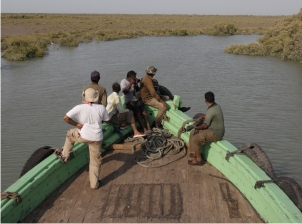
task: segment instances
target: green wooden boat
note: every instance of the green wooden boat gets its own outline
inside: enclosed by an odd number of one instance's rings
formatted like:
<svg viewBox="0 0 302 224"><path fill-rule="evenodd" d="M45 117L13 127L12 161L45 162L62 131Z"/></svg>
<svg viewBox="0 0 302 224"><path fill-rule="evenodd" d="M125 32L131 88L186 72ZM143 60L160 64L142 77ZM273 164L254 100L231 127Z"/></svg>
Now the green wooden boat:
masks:
<svg viewBox="0 0 302 224"><path fill-rule="evenodd" d="M276 223L302 223L302 214L300 210L280 188L276 183L260 183L259 189L256 186L257 181L272 180L263 170L244 154L236 154L229 156L231 152L239 150L225 139L217 142L206 145L204 149L204 158L215 167L233 183L246 198L265 222ZM29 171L4 191L6 192L16 192L21 196L22 200L19 204L15 199L6 198L1 201L1 222L10 223L20 222L56 189L75 173L89 162L89 154L87 149L87 145L78 143L73 147L74 158L65 164L61 163L59 159L53 154L49 156ZM194 123L186 121L193 119L177 109L180 104L180 97L175 95L173 101L167 101L168 109L166 113L167 116L163 123L164 128L169 130L173 135L178 136L185 142L189 143L189 132L179 132L183 127ZM103 128L105 129L102 149L102 153L111 145L119 142L128 136L131 132L131 128L124 129L117 133L115 128L108 124L104 124ZM156 109L146 106L146 110L152 123L157 113Z"/></svg>

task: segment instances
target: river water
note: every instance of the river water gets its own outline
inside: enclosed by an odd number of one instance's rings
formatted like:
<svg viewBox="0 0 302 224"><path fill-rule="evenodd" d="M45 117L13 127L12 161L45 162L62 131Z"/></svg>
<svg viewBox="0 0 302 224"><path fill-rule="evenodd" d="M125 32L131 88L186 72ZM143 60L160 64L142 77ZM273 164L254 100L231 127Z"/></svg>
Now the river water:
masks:
<svg viewBox="0 0 302 224"><path fill-rule="evenodd" d="M301 161L302 127L302 64L297 62L282 61L277 58L269 57L241 56L228 54L223 51L224 47L237 43L249 43L256 40L261 36L255 35L244 35L221 37L206 36L202 35L191 37L146 37L106 42L81 43L77 48L69 48L53 45L49 46L49 54L43 58L20 62L13 62L1 58L1 192L17 180L26 161L37 148L47 145L54 147L63 147L66 131L72 127L63 121L64 114L74 106L81 102L81 94L83 86L90 83L90 73L94 70L98 70L101 74L100 84L111 94L111 84L124 78L129 70L137 71L137 77L142 77L147 66L154 65L158 70L156 77L160 84L168 87L173 94L180 95L185 105L192 108L186 113L192 117L199 112L205 112L207 108L204 102L204 92L213 91L215 95L217 103L221 105L224 114L226 130L225 139L238 147L246 143L256 143L262 147L270 159L277 176L288 176L293 178L302 186L302 165Z"/></svg>

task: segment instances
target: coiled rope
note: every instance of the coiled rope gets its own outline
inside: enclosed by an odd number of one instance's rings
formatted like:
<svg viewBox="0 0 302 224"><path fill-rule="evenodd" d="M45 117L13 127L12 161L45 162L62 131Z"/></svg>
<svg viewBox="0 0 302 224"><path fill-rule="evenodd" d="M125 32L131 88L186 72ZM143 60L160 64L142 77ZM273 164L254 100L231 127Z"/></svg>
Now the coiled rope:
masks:
<svg viewBox="0 0 302 224"><path fill-rule="evenodd" d="M171 133L166 130L157 129L153 127L152 134L147 137L147 139L143 139L135 138L136 139L129 138L125 140L125 142L130 142L134 143L132 149L135 153L135 145L141 144L140 150L141 156L137 157L135 160L138 164L144 167L155 168L164 166L185 157L187 152L183 141L177 138L173 137ZM147 164L159 159L163 158L166 154L175 155L181 151L183 151L183 155L175 159L169 161L163 164L154 166L148 165Z"/></svg>

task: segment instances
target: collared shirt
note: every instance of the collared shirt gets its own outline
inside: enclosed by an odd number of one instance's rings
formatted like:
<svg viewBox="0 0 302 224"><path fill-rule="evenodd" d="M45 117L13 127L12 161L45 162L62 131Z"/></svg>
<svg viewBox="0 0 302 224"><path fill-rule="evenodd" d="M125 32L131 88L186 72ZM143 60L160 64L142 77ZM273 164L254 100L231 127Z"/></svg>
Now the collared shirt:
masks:
<svg viewBox="0 0 302 224"><path fill-rule="evenodd" d="M136 91L134 89L134 85L132 85L128 93L126 94L124 94L124 100L126 105L129 101L136 101L138 100L136 96ZM130 83L126 78L122 80L120 84L121 88L122 93L126 88L127 88Z"/></svg>
<svg viewBox="0 0 302 224"><path fill-rule="evenodd" d="M114 114L118 113L122 113L130 111L128 109L124 109L121 103L121 101L119 95L115 92L114 92L108 96L107 101L107 105L106 109L109 115L110 119L111 119Z"/></svg>
<svg viewBox="0 0 302 224"><path fill-rule="evenodd" d="M212 131L214 134L220 137L223 137L225 132L224 121L224 119L221 107L216 103L215 102L210 106L208 108L206 114L204 123L207 124L208 128L208 130Z"/></svg>
<svg viewBox="0 0 302 224"><path fill-rule="evenodd" d="M145 104L153 98L155 98L157 101L162 102L162 100L158 94L156 93L153 82L153 78L151 76L147 75L146 75L141 79L140 92L140 96Z"/></svg>

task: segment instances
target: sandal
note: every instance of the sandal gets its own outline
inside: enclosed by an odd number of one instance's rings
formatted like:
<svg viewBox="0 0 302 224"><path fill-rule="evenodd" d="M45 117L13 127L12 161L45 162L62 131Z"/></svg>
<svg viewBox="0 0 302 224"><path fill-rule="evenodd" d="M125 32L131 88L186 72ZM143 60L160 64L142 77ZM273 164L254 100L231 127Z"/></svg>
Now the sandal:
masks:
<svg viewBox="0 0 302 224"><path fill-rule="evenodd" d="M138 135L134 135L133 138L142 137L146 135L144 134L136 134Z"/></svg>
<svg viewBox="0 0 302 224"><path fill-rule="evenodd" d="M62 163L67 163L68 159L69 158L64 157L61 152L60 154L56 154L58 158L59 158Z"/></svg>
<svg viewBox="0 0 302 224"><path fill-rule="evenodd" d="M196 154L193 152L192 151L189 155L189 157L194 158L196 158Z"/></svg>
<svg viewBox="0 0 302 224"><path fill-rule="evenodd" d="M59 158L62 163L68 163L66 162L74 157L74 156L72 152L70 153L70 157L68 158L64 157L62 153L63 149L64 148L57 148L59 149L54 149L55 155Z"/></svg>
<svg viewBox="0 0 302 224"><path fill-rule="evenodd" d="M195 159L191 160L188 160L188 164L194 166L201 166L205 164L205 162L203 161L198 161Z"/></svg>

